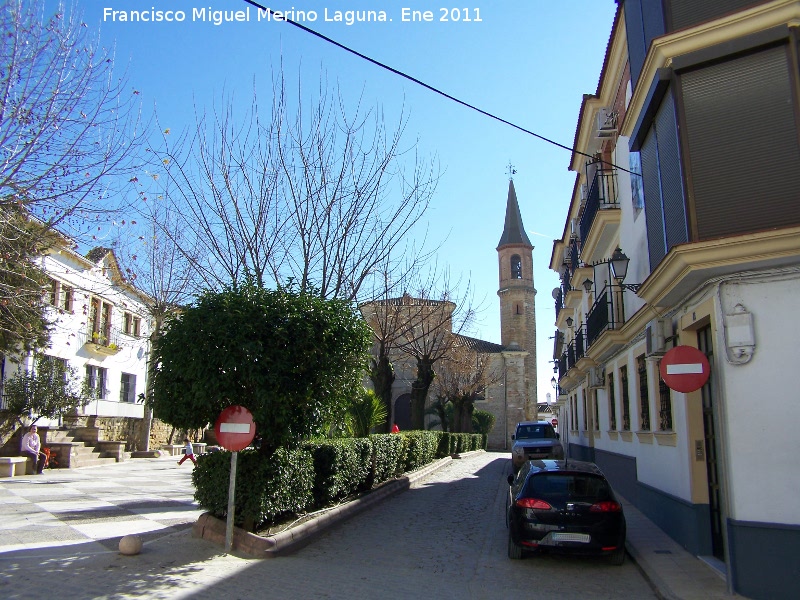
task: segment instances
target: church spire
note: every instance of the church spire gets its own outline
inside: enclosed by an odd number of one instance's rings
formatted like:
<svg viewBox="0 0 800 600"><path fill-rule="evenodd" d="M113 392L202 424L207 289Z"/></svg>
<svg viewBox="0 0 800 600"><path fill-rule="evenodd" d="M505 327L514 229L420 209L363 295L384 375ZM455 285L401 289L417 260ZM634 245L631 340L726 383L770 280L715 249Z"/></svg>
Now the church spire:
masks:
<svg viewBox="0 0 800 600"><path fill-rule="evenodd" d="M497 249L503 246L511 244L520 244L533 248L524 228L514 186L513 179L509 181L509 186L504 230L498 245Z"/></svg>

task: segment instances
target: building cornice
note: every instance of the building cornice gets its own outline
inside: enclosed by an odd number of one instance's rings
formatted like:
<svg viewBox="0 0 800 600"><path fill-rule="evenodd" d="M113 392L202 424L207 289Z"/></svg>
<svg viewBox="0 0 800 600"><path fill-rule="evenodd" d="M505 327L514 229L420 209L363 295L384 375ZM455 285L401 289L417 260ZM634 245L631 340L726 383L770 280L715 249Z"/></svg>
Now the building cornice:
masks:
<svg viewBox="0 0 800 600"><path fill-rule="evenodd" d="M672 306L703 282L711 278L746 271L777 267L800 263L800 227L785 228L678 245L674 246L642 284L637 293L650 306Z"/></svg>

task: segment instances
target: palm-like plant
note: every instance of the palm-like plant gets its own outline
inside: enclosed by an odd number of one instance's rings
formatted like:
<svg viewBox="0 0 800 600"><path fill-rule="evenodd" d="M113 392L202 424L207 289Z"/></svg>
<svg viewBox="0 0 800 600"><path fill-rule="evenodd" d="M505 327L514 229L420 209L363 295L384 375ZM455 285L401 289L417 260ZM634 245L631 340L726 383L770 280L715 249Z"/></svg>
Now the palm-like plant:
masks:
<svg viewBox="0 0 800 600"><path fill-rule="evenodd" d="M385 422L388 416L386 407L379 397L371 390L364 389L362 395L354 401L348 408L345 426L346 433L351 437L367 437L373 428Z"/></svg>

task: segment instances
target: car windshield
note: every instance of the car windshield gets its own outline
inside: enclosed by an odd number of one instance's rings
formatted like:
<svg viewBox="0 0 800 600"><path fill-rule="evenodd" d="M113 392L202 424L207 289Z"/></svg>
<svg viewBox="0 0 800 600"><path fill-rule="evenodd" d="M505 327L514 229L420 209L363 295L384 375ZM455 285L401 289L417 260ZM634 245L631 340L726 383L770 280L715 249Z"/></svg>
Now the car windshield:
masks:
<svg viewBox="0 0 800 600"><path fill-rule="evenodd" d="M516 439L555 439L556 435L554 430L551 426L544 424L534 424L530 425L520 425L517 430Z"/></svg>
<svg viewBox="0 0 800 600"><path fill-rule="evenodd" d="M564 500L596 502L611 499L611 494L609 485L603 478L591 475L577 474L564 474L555 473L551 474L542 474L531 477L526 486L526 496L548 500L558 499Z"/></svg>

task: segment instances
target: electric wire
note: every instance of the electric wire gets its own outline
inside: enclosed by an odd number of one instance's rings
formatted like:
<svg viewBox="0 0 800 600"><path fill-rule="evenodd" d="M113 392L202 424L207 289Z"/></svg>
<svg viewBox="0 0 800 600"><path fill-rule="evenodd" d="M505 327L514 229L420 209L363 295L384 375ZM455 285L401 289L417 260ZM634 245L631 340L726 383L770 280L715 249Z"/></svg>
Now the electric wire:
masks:
<svg viewBox="0 0 800 600"><path fill-rule="evenodd" d="M275 20L287 23L323 40L372 64L410 81L430 91L465 107L557 147L594 160L598 157L580 151L573 147L565 145L541 135L453 96L406 73L374 59L327 36L286 17L281 12ZM243 0L244 2L270 14L270 16L275 16L277 12L252 0ZM639 174L604 160L600 160L601 163L606 164L633 175L640 176Z"/></svg>

